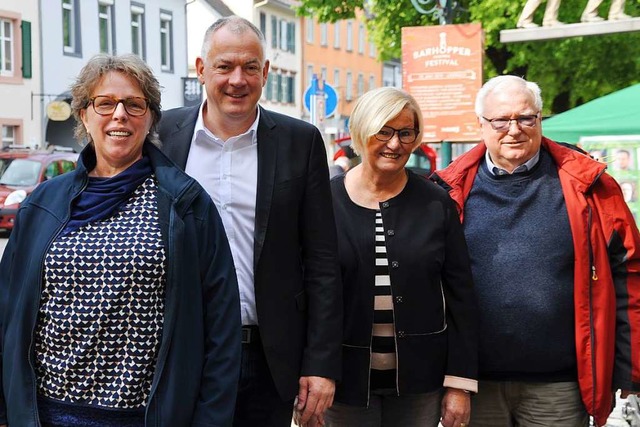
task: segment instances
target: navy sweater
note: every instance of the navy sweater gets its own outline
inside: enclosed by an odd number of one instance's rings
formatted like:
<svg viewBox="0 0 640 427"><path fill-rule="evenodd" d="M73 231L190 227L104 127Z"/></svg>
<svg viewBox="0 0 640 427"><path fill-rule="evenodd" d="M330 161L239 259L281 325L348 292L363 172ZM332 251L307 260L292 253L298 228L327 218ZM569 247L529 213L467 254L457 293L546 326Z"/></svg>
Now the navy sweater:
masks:
<svg viewBox="0 0 640 427"><path fill-rule="evenodd" d="M556 168L548 154L542 149L540 160L532 170L525 173L499 176L491 174L483 161L466 204L464 229L469 248L480 309L480 335L479 376L481 380L564 381L576 379L573 295L573 247L567 212Z"/></svg>

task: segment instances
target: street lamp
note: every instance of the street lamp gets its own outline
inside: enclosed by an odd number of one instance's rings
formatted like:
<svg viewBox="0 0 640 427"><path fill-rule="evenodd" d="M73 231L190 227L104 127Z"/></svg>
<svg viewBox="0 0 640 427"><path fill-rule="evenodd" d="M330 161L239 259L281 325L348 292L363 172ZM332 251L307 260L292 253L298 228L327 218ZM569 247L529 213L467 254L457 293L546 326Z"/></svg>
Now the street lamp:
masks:
<svg viewBox="0 0 640 427"><path fill-rule="evenodd" d="M449 0L410 0L414 7L419 13L427 15L431 14L438 19L441 25L450 24L451 22L451 6Z"/></svg>

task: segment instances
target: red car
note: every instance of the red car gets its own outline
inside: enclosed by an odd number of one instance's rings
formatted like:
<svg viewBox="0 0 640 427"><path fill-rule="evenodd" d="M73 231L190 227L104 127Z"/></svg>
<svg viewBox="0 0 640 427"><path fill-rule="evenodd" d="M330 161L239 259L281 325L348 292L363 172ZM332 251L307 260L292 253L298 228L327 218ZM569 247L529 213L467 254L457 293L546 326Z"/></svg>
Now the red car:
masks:
<svg viewBox="0 0 640 427"><path fill-rule="evenodd" d="M11 149L0 151L0 229L12 231L16 214L20 205L31 192L42 182L61 174L75 169L78 157L77 153L53 148L46 150Z"/></svg>

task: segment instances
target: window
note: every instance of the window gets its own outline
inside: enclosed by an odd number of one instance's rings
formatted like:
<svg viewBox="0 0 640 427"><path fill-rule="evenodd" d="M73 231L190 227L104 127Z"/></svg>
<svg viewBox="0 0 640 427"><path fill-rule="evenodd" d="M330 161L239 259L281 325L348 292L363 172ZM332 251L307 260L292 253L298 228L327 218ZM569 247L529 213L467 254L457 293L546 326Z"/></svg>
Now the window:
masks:
<svg viewBox="0 0 640 427"><path fill-rule="evenodd" d="M61 173L64 173L72 171L76 168L76 164L74 162L67 160L61 160L60 163L60 167Z"/></svg>
<svg viewBox="0 0 640 427"><path fill-rule="evenodd" d="M348 71L346 75L345 96L345 97L347 101L351 101L353 99L352 88L353 83L352 80L352 72Z"/></svg>
<svg viewBox="0 0 640 427"><path fill-rule="evenodd" d="M295 103L295 76L287 76L288 84L287 83L288 90L286 103L293 104Z"/></svg>
<svg viewBox="0 0 640 427"><path fill-rule="evenodd" d="M277 75L274 70L272 74L272 78L271 95L270 100L273 102L277 102L278 90L278 86Z"/></svg>
<svg viewBox="0 0 640 427"><path fill-rule="evenodd" d="M62 22L63 44L63 52L69 54L79 54L79 44L78 39L79 33L78 28L77 9L76 4L77 0L62 0Z"/></svg>
<svg viewBox="0 0 640 427"><path fill-rule="evenodd" d="M144 9L143 7L132 3L131 8L131 26L132 48L132 52L145 60L146 54L144 35Z"/></svg>
<svg viewBox="0 0 640 427"><path fill-rule="evenodd" d="M266 100L270 101L272 100L272 96L273 76L273 72L272 72L268 74L267 79L265 93Z"/></svg>
<svg viewBox="0 0 640 427"><path fill-rule="evenodd" d="M277 74L276 84L277 86L277 95L275 101L282 102L283 100L283 88L282 77L284 77L280 74Z"/></svg>
<svg viewBox="0 0 640 427"><path fill-rule="evenodd" d="M113 24L113 0L99 0L99 6L98 10L99 14L99 34L100 52L112 54L114 53Z"/></svg>
<svg viewBox="0 0 640 427"><path fill-rule="evenodd" d="M328 44L328 24L323 22L320 26L321 46L325 46L325 48Z"/></svg>
<svg viewBox="0 0 640 427"><path fill-rule="evenodd" d="M336 22L335 24L334 22L334 48L340 49L340 30L341 32L340 22Z"/></svg>
<svg viewBox="0 0 640 427"><path fill-rule="evenodd" d="M280 50L286 50L287 42L287 23L284 19L280 19L280 27L279 32L280 36L279 41L279 46Z"/></svg>
<svg viewBox="0 0 640 427"><path fill-rule="evenodd" d="M14 32L14 21L9 19L0 18L0 76L10 77L14 77L15 59Z"/></svg>
<svg viewBox="0 0 640 427"><path fill-rule="evenodd" d="M385 87L389 86L401 88L402 84L401 68L399 62L386 62L383 64L382 85Z"/></svg>
<svg viewBox="0 0 640 427"><path fill-rule="evenodd" d="M287 25L287 51L293 53L295 53L295 22L289 22Z"/></svg>
<svg viewBox="0 0 640 427"><path fill-rule="evenodd" d="M336 68L334 71L333 84L335 88L338 88L340 85L340 70Z"/></svg>
<svg viewBox="0 0 640 427"><path fill-rule="evenodd" d="M264 12L260 12L260 29L262 33L266 38L266 32L267 22L266 15Z"/></svg>
<svg viewBox="0 0 640 427"><path fill-rule="evenodd" d="M376 89L375 88L375 77L374 75L370 75L369 80L369 86L368 90Z"/></svg>
<svg viewBox="0 0 640 427"><path fill-rule="evenodd" d="M2 125L2 147L8 147L13 145L17 145L16 139L18 131L17 126L9 125Z"/></svg>
<svg viewBox="0 0 640 427"><path fill-rule="evenodd" d="M173 71L173 57L172 34L172 15L168 12L161 11L160 16L160 44L161 50L160 54L161 58L161 71Z"/></svg>
<svg viewBox="0 0 640 427"><path fill-rule="evenodd" d="M369 55L371 58L375 58L376 56L376 47L374 42L373 41L369 41Z"/></svg>
<svg viewBox="0 0 640 427"><path fill-rule="evenodd" d="M320 78L324 81L328 80L327 79L327 68L325 67L321 67L321 69Z"/></svg>
<svg viewBox="0 0 640 427"><path fill-rule="evenodd" d="M282 87L281 92L281 97L279 100L284 103L287 102L288 98L289 89L288 85L289 81L286 75L280 75L279 74Z"/></svg>
<svg viewBox="0 0 640 427"><path fill-rule="evenodd" d="M278 21L276 17L272 15L271 20L271 47L275 49L278 47Z"/></svg>
<svg viewBox="0 0 640 427"><path fill-rule="evenodd" d="M308 16L305 20L306 32L306 42L312 44L314 41L314 26L313 19L309 17Z"/></svg>
<svg viewBox="0 0 640 427"><path fill-rule="evenodd" d="M363 74L359 73L358 75L357 86L357 91L358 97L362 96L364 93L364 78Z"/></svg>
<svg viewBox="0 0 640 427"><path fill-rule="evenodd" d="M279 48L284 51L295 53L295 23L289 22L285 20L280 20L280 29Z"/></svg>
<svg viewBox="0 0 640 427"><path fill-rule="evenodd" d="M359 22L358 46L358 53L360 54L364 54L365 41L365 31L364 24Z"/></svg>
<svg viewBox="0 0 640 427"><path fill-rule="evenodd" d="M352 51L353 49L353 23L351 20L347 21L347 43L346 50L348 51Z"/></svg>
<svg viewBox="0 0 640 427"><path fill-rule="evenodd" d="M311 84L312 81L314 76L314 69L313 65L307 65L307 76L309 84Z"/></svg>

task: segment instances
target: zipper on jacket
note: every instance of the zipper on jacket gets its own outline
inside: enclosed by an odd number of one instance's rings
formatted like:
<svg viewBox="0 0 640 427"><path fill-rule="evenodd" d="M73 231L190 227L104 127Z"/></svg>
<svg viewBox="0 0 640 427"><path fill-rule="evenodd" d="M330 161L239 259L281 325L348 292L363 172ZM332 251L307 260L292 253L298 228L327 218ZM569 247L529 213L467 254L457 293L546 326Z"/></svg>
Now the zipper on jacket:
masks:
<svg viewBox="0 0 640 427"><path fill-rule="evenodd" d="M154 370L154 375L150 389L145 410L145 426L149 421L149 411L153 405L154 415L154 425L159 425L159 408L155 399L160 380L159 369L160 365L164 370L169 343L161 338L161 344L158 350L158 355ZM167 300L168 296L167 287L172 281L175 274L175 268L171 267L174 257L170 257L168 254L173 253L174 243L174 237L173 232L176 213L175 205L172 203L170 209L169 217L168 234L167 238L169 247L164 249L167 254L167 274L165 288L165 310L168 305ZM167 323L166 321L168 316L165 315L163 319L163 333ZM170 340L169 336L166 340Z"/></svg>
<svg viewBox="0 0 640 427"><path fill-rule="evenodd" d="M587 204L588 211L587 232L587 236L589 257L589 261L591 269L591 276L589 282L589 326L591 337L591 350L592 376L593 380L592 395L592 401L595 408L596 402L596 392L597 388L596 384L597 380L596 374L596 362L595 358L596 352L596 338L594 329L593 308L593 282L598 280L595 264L591 239L592 217L593 214L591 205Z"/></svg>
<svg viewBox="0 0 640 427"><path fill-rule="evenodd" d="M73 202L87 186L89 180L85 180L81 188L70 200L68 214L64 221L52 235L47 244L41 258L40 263L41 268L38 283L38 295L41 297L35 300L35 315L32 323L31 338L28 353L28 360L32 375L33 383L33 392L35 409L34 414L36 425L40 426L39 413L37 403L37 379L35 369L35 362L32 357L35 355L34 342L34 335L37 322L42 291L44 262L46 255L54 240L69 222L71 211L71 206Z"/></svg>

